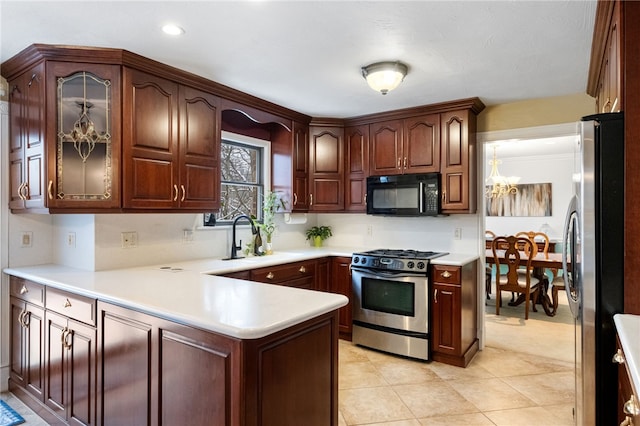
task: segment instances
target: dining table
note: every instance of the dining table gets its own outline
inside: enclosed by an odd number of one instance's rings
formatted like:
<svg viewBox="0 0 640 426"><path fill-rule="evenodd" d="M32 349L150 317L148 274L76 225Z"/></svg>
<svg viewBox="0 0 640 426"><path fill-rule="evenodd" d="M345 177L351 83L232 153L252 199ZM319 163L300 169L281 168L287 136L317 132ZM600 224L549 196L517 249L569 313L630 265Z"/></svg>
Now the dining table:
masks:
<svg viewBox="0 0 640 426"><path fill-rule="evenodd" d="M562 253L543 253L539 252L531 259L532 275L540 279L541 287L539 294L538 299L534 302L541 305L548 316L554 316L551 300L547 294L549 283L548 279L545 274L545 269L551 269L562 270L563 266ZM487 249L485 255L487 264L496 264L496 257L491 249ZM520 265L526 266L528 260L528 256L524 252L520 252ZM504 256L505 250L497 250L496 253L499 262L506 263ZM509 305L519 305L525 298L520 297Z"/></svg>

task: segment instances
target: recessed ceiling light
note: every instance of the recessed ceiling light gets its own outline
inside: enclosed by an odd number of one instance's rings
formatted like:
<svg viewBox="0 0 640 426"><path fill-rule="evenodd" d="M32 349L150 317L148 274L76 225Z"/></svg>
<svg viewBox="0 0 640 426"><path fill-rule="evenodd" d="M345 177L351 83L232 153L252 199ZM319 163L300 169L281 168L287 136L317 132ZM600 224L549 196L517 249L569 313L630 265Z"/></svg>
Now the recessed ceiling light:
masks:
<svg viewBox="0 0 640 426"><path fill-rule="evenodd" d="M185 33L185 30L179 26L175 24L167 24L162 27L163 32L169 35L177 36Z"/></svg>

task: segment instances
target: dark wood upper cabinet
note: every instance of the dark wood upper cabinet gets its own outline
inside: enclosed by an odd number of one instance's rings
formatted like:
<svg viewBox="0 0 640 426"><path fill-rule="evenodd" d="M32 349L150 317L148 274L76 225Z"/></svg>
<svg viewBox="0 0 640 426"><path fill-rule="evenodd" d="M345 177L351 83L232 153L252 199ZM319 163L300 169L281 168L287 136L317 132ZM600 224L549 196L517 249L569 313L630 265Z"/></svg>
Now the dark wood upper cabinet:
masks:
<svg viewBox="0 0 640 426"><path fill-rule="evenodd" d="M39 63L8 81L9 85L9 100L10 104L9 117L10 134L9 157L9 169L10 195L9 206L14 212L26 209L45 209L45 181L46 177L45 162L45 63Z"/></svg>
<svg viewBox="0 0 640 426"><path fill-rule="evenodd" d="M476 185L476 163L475 132L476 116L467 110L441 113L441 162L440 169L442 181L442 210L446 213L464 212L473 213L476 209L475 189Z"/></svg>
<svg viewBox="0 0 640 426"><path fill-rule="evenodd" d="M309 188L308 184L309 180L309 157L308 153L309 135L309 126L303 123L294 122L292 131L293 143L293 184L292 203L292 211L297 212L304 212L308 211L310 205Z"/></svg>
<svg viewBox="0 0 640 426"><path fill-rule="evenodd" d="M438 172L440 168L440 118L439 114L432 114L423 116L405 119L403 124L404 134L403 159L403 169L405 173L421 173Z"/></svg>
<svg viewBox="0 0 640 426"><path fill-rule="evenodd" d="M402 173L402 145L403 141L402 120L393 120L370 124L370 175L397 174Z"/></svg>
<svg viewBox="0 0 640 426"><path fill-rule="evenodd" d="M310 128L309 159L309 181L310 185L309 194L309 207L311 211L340 211L344 209L344 147L343 143L344 133L342 126L317 126L312 124Z"/></svg>
<svg viewBox="0 0 640 426"><path fill-rule="evenodd" d="M345 211L356 212L366 212L366 179L369 174L369 125L361 125L359 126L346 127L344 131L345 147L345 176L344 180L345 202Z"/></svg>
<svg viewBox="0 0 640 426"><path fill-rule="evenodd" d="M212 95L189 87L181 86L172 81L132 69L125 68L124 75L124 160L124 207L146 209L178 209L215 210L219 208L220 198L219 154L220 146L220 136L218 99Z"/></svg>

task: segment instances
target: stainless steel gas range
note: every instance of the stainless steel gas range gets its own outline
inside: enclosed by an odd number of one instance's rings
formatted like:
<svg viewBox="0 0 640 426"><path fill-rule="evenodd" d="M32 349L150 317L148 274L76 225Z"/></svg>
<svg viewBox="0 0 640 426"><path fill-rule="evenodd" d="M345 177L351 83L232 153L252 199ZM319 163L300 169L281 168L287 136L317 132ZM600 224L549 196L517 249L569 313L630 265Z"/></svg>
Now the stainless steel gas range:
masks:
<svg viewBox="0 0 640 426"><path fill-rule="evenodd" d="M425 360L429 360L429 280L430 260L449 253L426 251L386 249L379 249L353 254L351 263L353 294L353 342L360 345L404 356Z"/></svg>

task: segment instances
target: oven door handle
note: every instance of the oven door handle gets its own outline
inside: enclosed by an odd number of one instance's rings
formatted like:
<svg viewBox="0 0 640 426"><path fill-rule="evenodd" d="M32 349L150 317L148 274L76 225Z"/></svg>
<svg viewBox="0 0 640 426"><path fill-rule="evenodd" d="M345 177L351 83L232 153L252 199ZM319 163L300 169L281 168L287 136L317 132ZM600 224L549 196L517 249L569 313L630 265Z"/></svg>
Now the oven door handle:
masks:
<svg viewBox="0 0 640 426"><path fill-rule="evenodd" d="M410 277L423 277L427 275L425 270L425 274L419 273L403 272L399 272L378 270L374 270L366 268L359 267L351 265L351 270L359 272L366 276L373 277L395 278Z"/></svg>

